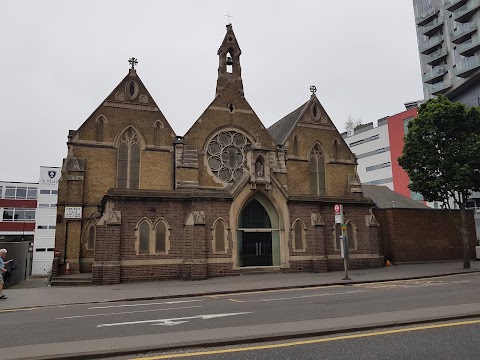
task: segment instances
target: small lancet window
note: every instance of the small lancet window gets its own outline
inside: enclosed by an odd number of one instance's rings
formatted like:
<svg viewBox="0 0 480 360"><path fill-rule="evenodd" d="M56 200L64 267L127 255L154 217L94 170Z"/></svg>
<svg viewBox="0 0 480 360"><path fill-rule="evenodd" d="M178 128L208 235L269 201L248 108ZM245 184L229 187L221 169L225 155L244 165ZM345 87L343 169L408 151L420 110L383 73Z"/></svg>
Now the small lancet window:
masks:
<svg viewBox="0 0 480 360"><path fill-rule="evenodd" d="M97 124L96 141L99 142L103 142L104 140L104 120L103 116L100 116L97 120Z"/></svg>
<svg viewBox="0 0 480 360"><path fill-rule="evenodd" d="M338 159L339 157L339 143L337 139L334 139L333 146L333 155L335 159Z"/></svg>
<svg viewBox="0 0 480 360"><path fill-rule="evenodd" d="M149 252L150 234L151 230L150 225L147 221L143 221L140 226L139 229L139 244L138 253L143 254L148 254Z"/></svg>
<svg viewBox="0 0 480 360"><path fill-rule="evenodd" d="M217 253L221 253L226 251L226 225L222 219L218 219L220 220L217 220L214 226L213 235L214 239L213 241L214 247L214 251Z"/></svg>
<svg viewBox="0 0 480 360"><path fill-rule="evenodd" d="M293 235L294 239L293 243L294 247L294 250L298 251L302 251L306 249L304 247L305 233L304 226L302 222L303 221L298 220L294 222L293 231Z"/></svg>
<svg viewBox="0 0 480 360"><path fill-rule="evenodd" d="M94 246L96 234L96 229L94 224L90 225L89 230L88 228L87 241L86 248L91 250L94 249Z"/></svg>
<svg viewBox="0 0 480 360"><path fill-rule="evenodd" d="M132 81L129 86L129 92L130 96L133 96L135 93L135 85Z"/></svg>
<svg viewBox="0 0 480 360"><path fill-rule="evenodd" d="M294 138L293 151L293 155L295 156L299 156L299 140L297 135L295 135Z"/></svg>
<svg viewBox="0 0 480 360"><path fill-rule="evenodd" d="M154 127L154 145L156 146L160 146L161 128L162 127L160 122L157 122Z"/></svg>
<svg viewBox="0 0 480 360"><path fill-rule="evenodd" d="M165 253L167 250L167 228L166 224L162 221L159 221L157 225L156 224L155 235L155 252L158 253Z"/></svg>

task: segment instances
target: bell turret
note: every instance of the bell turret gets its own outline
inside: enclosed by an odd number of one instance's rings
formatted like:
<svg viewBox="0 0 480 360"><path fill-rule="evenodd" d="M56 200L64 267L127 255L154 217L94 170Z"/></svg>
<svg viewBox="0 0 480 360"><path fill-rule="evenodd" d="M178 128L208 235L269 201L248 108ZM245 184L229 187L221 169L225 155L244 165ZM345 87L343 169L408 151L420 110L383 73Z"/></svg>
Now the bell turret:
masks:
<svg viewBox="0 0 480 360"><path fill-rule="evenodd" d="M243 96L243 85L241 77L240 57L241 51L232 28L232 24L227 24L227 33L217 53L219 57L218 78L216 92L218 95L224 90L228 83L233 82Z"/></svg>

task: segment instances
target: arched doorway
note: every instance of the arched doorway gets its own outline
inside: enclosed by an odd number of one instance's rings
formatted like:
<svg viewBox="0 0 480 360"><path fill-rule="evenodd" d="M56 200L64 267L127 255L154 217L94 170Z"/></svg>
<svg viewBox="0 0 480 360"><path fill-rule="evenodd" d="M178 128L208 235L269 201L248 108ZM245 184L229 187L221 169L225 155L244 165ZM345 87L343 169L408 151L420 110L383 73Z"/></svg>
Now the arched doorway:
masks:
<svg viewBox="0 0 480 360"><path fill-rule="evenodd" d="M240 214L238 230L238 245L239 255L238 262L240 267L259 266L276 266L280 265L280 244L278 215L272 203L265 197L265 196L256 193L244 206Z"/></svg>

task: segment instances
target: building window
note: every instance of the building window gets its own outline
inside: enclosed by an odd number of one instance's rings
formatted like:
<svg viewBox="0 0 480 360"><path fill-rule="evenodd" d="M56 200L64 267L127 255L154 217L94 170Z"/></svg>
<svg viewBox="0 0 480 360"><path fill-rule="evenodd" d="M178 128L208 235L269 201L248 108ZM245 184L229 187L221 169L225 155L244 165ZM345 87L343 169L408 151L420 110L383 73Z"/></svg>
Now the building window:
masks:
<svg viewBox="0 0 480 360"><path fill-rule="evenodd" d="M145 220L146 221L142 221L139 227L139 240L138 253L141 254L148 254L149 252L150 233L151 231L150 223L149 222Z"/></svg>
<svg viewBox="0 0 480 360"><path fill-rule="evenodd" d="M94 249L94 247L96 236L96 228L94 224L91 224L88 230L87 237L86 248L92 250Z"/></svg>
<svg viewBox="0 0 480 360"><path fill-rule="evenodd" d="M170 229L167 222L163 219L158 220L153 226L150 220L146 219L143 219L137 228L137 254L145 254L168 253L169 249L169 241Z"/></svg>
<svg viewBox="0 0 480 360"><path fill-rule="evenodd" d="M160 146L161 144L161 129L163 128L163 124L159 121L157 121L154 126L154 145L156 146Z"/></svg>
<svg viewBox="0 0 480 360"><path fill-rule="evenodd" d="M293 151L293 155L295 156L299 156L299 139L297 135L295 135L294 138Z"/></svg>
<svg viewBox="0 0 480 360"><path fill-rule="evenodd" d="M310 165L311 191L312 195L326 196L325 171L325 165L323 153L318 143L313 148L311 152L309 161Z"/></svg>
<svg viewBox="0 0 480 360"><path fill-rule="evenodd" d="M140 154L140 142L137 134L130 126L121 137L118 152L118 164L117 187L125 189L138 189L139 187Z"/></svg>
<svg viewBox="0 0 480 360"><path fill-rule="evenodd" d="M349 248L351 250L355 250L357 247L357 228L354 222L350 220L346 221L347 228L346 232L345 230L343 234L348 236ZM340 242L340 236L342 235L341 224L335 224L334 231L333 230L334 236L334 238L335 250L340 251L341 247Z"/></svg>
<svg viewBox="0 0 480 360"><path fill-rule="evenodd" d="M10 186L6 186L5 191L5 198L8 199L36 199L37 197L37 188L35 187L22 187Z"/></svg>
<svg viewBox="0 0 480 360"><path fill-rule="evenodd" d="M3 215L3 221L24 222L34 222L35 220L35 209L21 208L4 208Z"/></svg>
<svg viewBox="0 0 480 360"><path fill-rule="evenodd" d="M333 146L333 155L334 159L338 159L339 157L339 143L337 139L334 139Z"/></svg>
<svg viewBox="0 0 480 360"><path fill-rule="evenodd" d="M155 228L155 252L158 253L166 253L167 251L167 236L168 230L165 222L161 220L159 220Z"/></svg>
<svg viewBox="0 0 480 360"><path fill-rule="evenodd" d="M97 135L96 141L99 142L103 142L104 140L104 118L105 117L101 116L97 119L97 128L96 137Z"/></svg>
<svg viewBox="0 0 480 360"><path fill-rule="evenodd" d="M293 239L293 245L294 251L305 251L305 226L303 222L299 219L297 219L294 223L292 227Z"/></svg>
<svg viewBox="0 0 480 360"><path fill-rule="evenodd" d="M224 131L215 135L209 142L206 153L207 161L211 172L222 181L228 183L232 183L239 179L246 169L247 158L247 154L251 146L251 143L247 137L240 133L232 131Z"/></svg>
<svg viewBox="0 0 480 360"><path fill-rule="evenodd" d="M226 222L222 219L220 218L215 221L212 232L213 238L213 248L215 253L225 253L227 249L227 238L228 232L227 227L228 229Z"/></svg>

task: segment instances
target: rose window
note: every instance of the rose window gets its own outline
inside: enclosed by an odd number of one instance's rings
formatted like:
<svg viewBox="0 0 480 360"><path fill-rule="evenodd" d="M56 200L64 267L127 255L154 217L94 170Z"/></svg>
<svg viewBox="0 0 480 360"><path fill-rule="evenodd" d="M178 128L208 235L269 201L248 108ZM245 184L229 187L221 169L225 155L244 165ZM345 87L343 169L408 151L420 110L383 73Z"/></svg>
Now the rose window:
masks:
<svg viewBox="0 0 480 360"><path fill-rule="evenodd" d="M229 183L236 181L240 178L246 166L246 154L250 149L251 143L245 135L231 131L226 131L215 135L208 145L207 152L207 157L209 166L214 175L223 181Z"/></svg>

